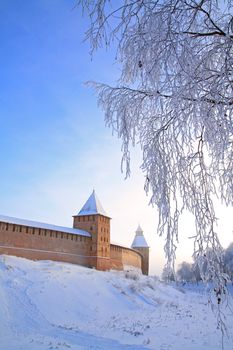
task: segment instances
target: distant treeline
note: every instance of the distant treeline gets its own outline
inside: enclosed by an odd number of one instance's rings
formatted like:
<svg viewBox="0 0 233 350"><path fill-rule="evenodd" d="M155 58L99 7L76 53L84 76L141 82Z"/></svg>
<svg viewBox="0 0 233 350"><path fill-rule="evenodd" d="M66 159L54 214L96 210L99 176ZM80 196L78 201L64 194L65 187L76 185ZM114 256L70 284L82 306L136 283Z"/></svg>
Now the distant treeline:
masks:
<svg viewBox="0 0 233 350"><path fill-rule="evenodd" d="M204 262L202 258L201 271L200 273L200 265L197 260L192 263L185 262L185 261L180 264L177 270L175 276L172 272L168 273L164 269L162 277L163 280L172 281L176 280L186 282L198 282L202 280L201 276L205 276L208 268L208 260L213 256L211 249L205 257ZM233 282L233 242L228 247L228 248L224 250L221 264L222 264L221 268L223 273L227 273L225 274L228 275L229 281Z"/></svg>

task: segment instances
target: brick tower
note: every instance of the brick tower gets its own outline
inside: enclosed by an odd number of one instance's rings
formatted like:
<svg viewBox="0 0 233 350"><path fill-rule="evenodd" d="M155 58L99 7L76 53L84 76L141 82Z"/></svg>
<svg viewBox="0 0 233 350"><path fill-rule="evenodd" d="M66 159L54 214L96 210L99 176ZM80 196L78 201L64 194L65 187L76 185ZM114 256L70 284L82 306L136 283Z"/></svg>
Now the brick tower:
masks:
<svg viewBox="0 0 233 350"><path fill-rule="evenodd" d="M136 234L133 242L131 246L132 248L136 250L143 256L142 263L142 272L144 275L148 275L149 269L149 247L144 237L142 228L139 225L136 231Z"/></svg>
<svg viewBox="0 0 233 350"><path fill-rule="evenodd" d="M95 268L99 270L108 270L110 267L110 217L106 213L101 204L94 190L82 208L77 215L73 216L73 227L87 231L91 234L90 257L90 266Z"/></svg>

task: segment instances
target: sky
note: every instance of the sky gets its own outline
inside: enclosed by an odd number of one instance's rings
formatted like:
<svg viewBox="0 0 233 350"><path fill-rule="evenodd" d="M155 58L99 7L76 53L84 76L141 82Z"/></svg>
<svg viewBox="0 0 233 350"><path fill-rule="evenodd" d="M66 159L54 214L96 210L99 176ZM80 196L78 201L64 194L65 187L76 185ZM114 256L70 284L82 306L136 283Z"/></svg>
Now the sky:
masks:
<svg viewBox="0 0 233 350"><path fill-rule="evenodd" d="M103 111L97 106L96 97L93 90L84 85L86 81L96 81L114 84L118 78L119 68L114 60L114 51L101 49L91 58L89 44L83 41L85 32L88 27L88 19L82 17L81 12L75 5L76 1L66 0L39 0L35 1L15 0L1 0L0 5L0 36L1 44L0 67L0 119L1 123L0 152L1 169L0 174L0 214L66 226L72 226L72 215L77 213L94 189L107 213L112 217L111 228L111 237L114 242L130 246L139 222L143 229L145 237L150 247L150 273L160 275L165 261L163 250L164 240L156 234L158 215L156 209L148 206L149 198L143 190L144 176L140 171L141 153L139 148L135 149L132 155L132 173L130 178L125 180L125 176L121 172L121 142L111 134L111 130L105 127ZM181 223L179 247L177 253L177 264L184 260L191 261L193 242L188 238L194 234L193 219L187 213ZM232 225L232 208L226 208L217 204L220 221L219 226L224 248L233 240Z"/></svg>

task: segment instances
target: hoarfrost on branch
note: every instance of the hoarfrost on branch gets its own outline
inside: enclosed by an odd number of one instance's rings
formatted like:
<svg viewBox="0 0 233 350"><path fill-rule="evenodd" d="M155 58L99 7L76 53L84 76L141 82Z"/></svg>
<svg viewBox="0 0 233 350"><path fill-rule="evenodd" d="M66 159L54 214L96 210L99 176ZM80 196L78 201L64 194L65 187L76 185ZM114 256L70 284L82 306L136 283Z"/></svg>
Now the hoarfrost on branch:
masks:
<svg viewBox="0 0 233 350"><path fill-rule="evenodd" d="M130 173L130 146L139 143L143 153L142 169L145 175L145 189L152 192L150 203L157 206L159 211L159 233L167 236L165 248L168 267L172 267L174 263L176 246L178 239L178 220L184 210L188 210L195 216L196 230L194 248L194 257L201 267L208 254L208 266L205 273L202 277L216 282L218 286L224 286L227 277L222 273L222 250L216 230L217 220L213 203L214 197L219 197L227 205L233 205L233 125L232 120L233 98L233 24L232 13L233 1L201 0L165 0L161 1L133 0L110 1L104 0L80 0L84 10L89 12L91 22L87 37L91 44L92 52L102 46L116 45L116 57L121 68L121 74L116 87L93 82L98 94L98 100L105 112L106 124L122 139L123 165L128 177Z"/></svg>

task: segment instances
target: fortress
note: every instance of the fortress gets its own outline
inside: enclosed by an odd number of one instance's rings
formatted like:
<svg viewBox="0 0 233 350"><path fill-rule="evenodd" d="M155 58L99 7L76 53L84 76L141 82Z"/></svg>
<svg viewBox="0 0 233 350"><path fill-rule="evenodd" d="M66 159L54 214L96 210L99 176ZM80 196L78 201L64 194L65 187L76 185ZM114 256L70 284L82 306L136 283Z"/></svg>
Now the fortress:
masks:
<svg viewBox="0 0 233 350"><path fill-rule="evenodd" d="M132 267L141 270L143 274L148 274L149 264L149 248L143 235L142 228L138 227L134 240L130 248L115 244L110 243L110 218L104 210L94 190L93 192L77 215L73 215L73 228L64 227L4 216L0 216L0 254L13 255L35 260L51 260L71 263L93 268L100 270L108 270L112 269L121 270Z"/></svg>

